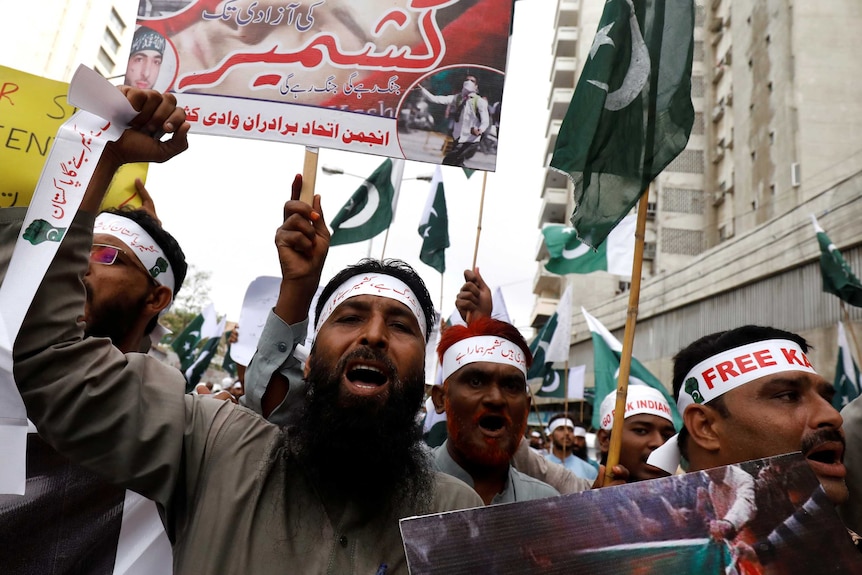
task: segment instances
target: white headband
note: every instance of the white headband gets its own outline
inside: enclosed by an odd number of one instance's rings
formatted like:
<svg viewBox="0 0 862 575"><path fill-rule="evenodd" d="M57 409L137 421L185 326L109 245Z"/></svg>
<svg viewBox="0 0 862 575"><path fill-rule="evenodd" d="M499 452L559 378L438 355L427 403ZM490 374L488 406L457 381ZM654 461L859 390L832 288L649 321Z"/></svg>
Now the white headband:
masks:
<svg viewBox="0 0 862 575"><path fill-rule="evenodd" d="M774 339L756 342L731 349L715 355L697 364L687 375L680 390L677 403L680 414L684 415L686 408L691 405L707 403L733 389L762 377L783 372L799 371L817 374L799 345L794 341ZM678 435L676 435L650 454L647 463L671 473L675 472L680 463L681 455L678 444Z"/></svg>
<svg viewBox="0 0 862 575"><path fill-rule="evenodd" d="M484 335L466 338L457 342L447 349L443 356L442 367L442 377L444 381L461 367L474 362L489 362L515 366L526 377L527 372L526 361L526 356L519 346L504 338L490 335Z"/></svg>
<svg viewBox="0 0 862 575"><path fill-rule="evenodd" d="M572 428L573 430L578 429L584 429L582 428L576 428L572 420L567 418L557 418L550 424L548 429L548 433L552 433L558 428L564 426ZM584 431L584 437L585 435L585 429Z"/></svg>
<svg viewBox="0 0 862 575"><path fill-rule="evenodd" d="M427 325L424 312L418 299L411 289L403 282L397 278L386 274L364 274L353 276L347 280L336 289L322 307L317 324L317 333L334 310L348 299L360 295L371 295L390 298L400 302L409 308L416 318L424 339L426 337Z"/></svg>
<svg viewBox="0 0 862 575"><path fill-rule="evenodd" d="M793 341L773 339L748 344L719 353L697 364L687 375L680 390L677 402L679 413L683 415L688 405L706 403L739 386L759 378L777 373L791 371L799 371L817 374L799 345Z"/></svg>
<svg viewBox="0 0 862 575"><path fill-rule="evenodd" d="M670 405L666 399L660 391L646 385L628 385L624 419L639 414L647 414L661 417L673 422ZM605 397L600 406L600 428L609 431L613 426L617 392L613 391Z"/></svg>
<svg viewBox="0 0 862 575"><path fill-rule="evenodd" d="M115 237L128 247L148 271L150 275L161 285L168 287L173 295L175 282L174 275L168 260L163 250L150 235L142 227L132 220L117 214L103 212L96 217L94 228L94 233L106 234Z"/></svg>

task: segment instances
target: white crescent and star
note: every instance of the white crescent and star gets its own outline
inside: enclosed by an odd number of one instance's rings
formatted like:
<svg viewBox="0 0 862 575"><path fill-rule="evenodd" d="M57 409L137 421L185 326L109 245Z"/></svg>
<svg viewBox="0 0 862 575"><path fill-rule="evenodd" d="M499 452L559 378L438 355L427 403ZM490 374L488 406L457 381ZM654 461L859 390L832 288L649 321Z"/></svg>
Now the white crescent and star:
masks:
<svg viewBox="0 0 862 575"><path fill-rule="evenodd" d="M367 189L367 201L362 210L340 224L338 229L348 229L357 228L365 224L374 216L378 209L380 202L380 194L376 186L366 181L365 185Z"/></svg>
<svg viewBox="0 0 862 575"><path fill-rule="evenodd" d="M589 246L585 244L581 243L576 248L570 249L563 249L561 254L563 258L571 260L581 257L587 254L590 250Z"/></svg>
<svg viewBox="0 0 862 575"><path fill-rule="evenodd" d="M632 40L632 51L628 70L619 88L610 93L608 84L594 80L587 81L608 93L605 102L605 109L612 111L618 111L628 106L641 93L649 78L651 65L649 53L639 27L632 0L625 0L630 8L629 24ZM607 35L613 26L613 22L599 30L590 51L590 57L593 58L598 50L603 45L610 45L615 47L613 40Z"/></svg>
<svg viewBox="0 0 862 575"><path fill-rule="evenodd" d="M549 385L541 387L541 392L548 393L552 393L556 391L559 387L560 383L560 377L558 372L555 369L553 372L553 382Z"/></svg>

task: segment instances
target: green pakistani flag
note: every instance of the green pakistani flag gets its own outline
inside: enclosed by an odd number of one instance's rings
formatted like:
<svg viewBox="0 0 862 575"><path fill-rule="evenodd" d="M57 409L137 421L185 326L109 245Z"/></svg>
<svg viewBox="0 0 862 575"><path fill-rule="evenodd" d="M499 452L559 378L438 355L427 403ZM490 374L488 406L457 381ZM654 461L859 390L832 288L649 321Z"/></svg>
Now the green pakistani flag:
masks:
<svg viewBox="0 0 862 575"><path fill-rule="evenodd" d="M222 369L232 377L236 377L237 373L237 365L232 358L230 352L231 348L231 344L229 343L227 345L222 364ZM225 333L225 339L229 342L233 331L232 330Z"/></svg>
<svg viewBox="0 0 862 575"><path fill-rule="evenodd" d="M405 163L404 159L391 159L387 158L356 191L331 221L333 230L330 242L332 246L369 240L389 227L393 219Z"/></svg>
<svg viewBox="0 0 862 575"><path fill-rule="evenodd" d="M834 386L835 392L832 403L835 408L839 410L859 396L862 389L862 378L860 378L860 370L853 359L843 323L839 321L838 326L838 354L835 372Z"/></svg>
<svg viewBox="0 0 862 575"><path fill-rule="evenodd" d="M550 166L571 178L574 185L575 210L571 221L580 239L590 247L598 247L617 223L626 216L650 183L686 147L693 123L694 112L691 100L691 78L693 47L694 0L672 0L634 3L630 0L607 0L597 32L565 118L560 128Z"/></svg>
<svg viewBox="0 0 862 575"><path fill-rule="evenodd" d="M193 363L188 368L183 371L186 378L186 393L190 393L200 381L201 378L211 362L215 354L221 337L212 337L205 344L195 358Z"/></svg>
<svg viewBox="0 0 862 575"><path fill-rule="evenodd" d="M558 319L558 314L555 312L542 327L529 345L533 358L532 364L527 374L527 380L539 378L545 378L546 374L550 369L552 362L546 360L546 352L552 340L557 327Z"/></svg>
<svg viewBox="0 0 862 575"><path fill-rule="evenodd" d="M201 340L201 330L204 320L203 314L198 314L195 318L194 317L178 336L172 341L171 346L177 354L180 361L180 368L184 373L194 361L196 349Z"/></svg>
<svg viewBox="0 0 862 575"><path fill-rule="evenodd" d="M849 265L818 223L813 213L811 218L821 251L820 260L822 279L822 290L833 294L852 306L862 307L862 283L852 272Z"/></svg>
<svg viewBox="0 0 862 575"><path fill-rule="evenodd" d="M623 345L597 319L581 308L591 333L594 351L595 392L593 406L600 405L604 398L610 393L616 390ZM641 384L648 385L660 391L668 401L670 405L675 428L679 430L682 426L682 420L676 408L676 404L671 394L658 379L649 372L636 358L631 358L629 385ZM600 410L594 408L593 412L592 425L596 429L600 428Z"/></svg>
<svg viewBox="0 0 862 575"><path fill-rule="evenodd" d="M542 386L536 394L537 397L553 398L560 399L565 399L566 386L564 385L565 381L565 369L557 369L550 367L543 373ZM551 364L546 364L550 366Z"/></svg>
<svg viewBox="0 0 862 575"><path fill-rule="evenodd" d="M596 271L604 271L623 276L630 276L634 254L634 237L636 225L636 216L630 215L623 219L610 233L607 240L594 250L578 240L575 228L558 225L548 225L541 230L550 256L545 268L552 273L561 275L590 273Z"/></svg>
<svg viewBox="0 0 862 575"><path fill-rule="evenodd" d="M423 243L420 252L420 260L435 269L442 274L445 270L445 249L450 246L448 231L448 219L441 168L437 165L431 183L431 187L423 216L418 228L418 232L423 238Z"/></svg>

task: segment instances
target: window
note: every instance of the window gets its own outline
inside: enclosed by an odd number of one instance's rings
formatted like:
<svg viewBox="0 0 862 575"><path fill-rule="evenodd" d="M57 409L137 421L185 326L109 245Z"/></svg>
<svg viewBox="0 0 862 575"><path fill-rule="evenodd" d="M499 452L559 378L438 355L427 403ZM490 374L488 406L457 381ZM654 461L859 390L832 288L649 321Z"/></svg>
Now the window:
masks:
<svg viewBox="0 0 862 575"><path fill-rule="evenodd" d="M119 49L120 43L109 29L105 29L103 36L103 46L107 48L107 51L115 55Z"/></svg>
<svg viewBox="0 0 862 575"><path fill-rule="evenodd" d="M109 54L103 49L105 48L100 48L97 58L98 63L104 68L107 73L112 73L115 64L113 60Z"/></svg>
<svg viewBox="0 0 862 575"><path fill-rule="evenodd" d="M112 8L109 17L109 22L112 27L120 34L124 33L126 26L119 14L117 13L116 9Z"/></svg>

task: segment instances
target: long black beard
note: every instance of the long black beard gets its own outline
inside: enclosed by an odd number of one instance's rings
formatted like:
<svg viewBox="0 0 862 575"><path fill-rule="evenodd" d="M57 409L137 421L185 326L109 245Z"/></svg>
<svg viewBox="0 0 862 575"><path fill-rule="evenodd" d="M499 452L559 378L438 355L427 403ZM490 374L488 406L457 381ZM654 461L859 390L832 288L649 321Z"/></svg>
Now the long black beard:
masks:
<svg viewBox="0 0 862 575"><path fill-rule="evenodd" d="M386 356L376 354L367 348L348 355L333 369L328 369L312 350L304 407L297 424L292 431L288 451L303 463L314 485L330 497L349 499L370 513L405 511L409 513L422 513L430 507L433 479L429 456L421 444L421 431L416 418L423 397L424 372L409 374L402 380ZM347 362L358 358L384 362L394 380L389 382L389 396L381 406L375 398L351 397L346 400L339 397L340 381Z"/></svg>

